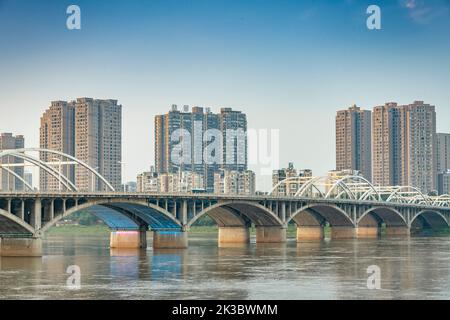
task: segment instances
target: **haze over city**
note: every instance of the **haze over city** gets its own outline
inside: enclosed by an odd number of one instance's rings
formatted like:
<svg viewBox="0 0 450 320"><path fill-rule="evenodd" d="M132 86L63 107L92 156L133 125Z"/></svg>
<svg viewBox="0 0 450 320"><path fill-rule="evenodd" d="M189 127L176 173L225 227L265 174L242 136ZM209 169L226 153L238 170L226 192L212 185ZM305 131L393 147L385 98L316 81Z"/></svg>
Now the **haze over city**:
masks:
<svg viewBox="0 0 450 320"><path fill-rule="evenodd" d="M450 117L450 94L446 85L450 68L448 4L444 1L379 1L382 12L382 30L366 29L368 1L323 2L303 1L264 2L256 8L250 1L231 2L227 1L154 1L150 2L78 1L82 15L82 30L69 30L65 27L67 2L4 1L0 2L1 37L4 45L0 53L2 100L0 106L2 131L25 135L27 147L39 146L39 119L52 100L68 100L79 97L109 98L118 100L123 107L123 160L126 164L124 181L135 180L137 173L147 170L154 160L154 115L167 112L172 104L209 107L216 111L223 107L230 107L247 113L249 128L280 129L280 167L294 161L297 168L310 168L316 174L323 174L335 167L334 117L337 110L347 108L354 103L366 110L393 100L403 105L419 99L436 106L438 132L450 132L450 124L444 120ZM268 190L271 184L271 176L259 177L257 188Z"/></svg>

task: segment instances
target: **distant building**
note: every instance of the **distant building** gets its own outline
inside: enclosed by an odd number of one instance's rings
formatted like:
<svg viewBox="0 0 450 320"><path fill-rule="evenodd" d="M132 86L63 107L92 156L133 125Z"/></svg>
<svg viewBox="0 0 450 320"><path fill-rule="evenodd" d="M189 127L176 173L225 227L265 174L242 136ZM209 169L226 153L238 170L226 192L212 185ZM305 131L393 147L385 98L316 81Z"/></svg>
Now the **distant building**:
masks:
<svg viewBox="0 0 450 320"><path fill-rule="evenodd" d="M243 171L231 170L222 170L215 173L214 178L214 193L218 194L237 195L251 195L255 194L255 173L250 170Z"/></svg>
<svg viewBox="0 0 450 320"><path fill-rule="evenodd" d="M152 193L156 193L160 192L165 193L187 193L197 189L203 189L204 184L203 175L190 171L182 171L174 173L157 173L152 166L150 171L144 172L137 176L137 184L136 188L137 192Z"/></svg>
<svg viewBox="0 0 450 320"><path fill-rule="evenodd" d="M219 168L231 170L243 171L247 170L247 122L246 115L239 111L235 111L230 108L222 108L219 114L212 113L209 108L194 107L189 112L189 106L184 106L181 112L175 104L171 109L167 114L155 116L155 155L156 173L172 173L180 171L191 171L204 176L204 188L211 193L214 188L214 174ZM183 156L182 161L173 158L172 151L183 142L190 147L190 154ZM215 155L215 159L206 159L204 151L211 143L218 143L222 150L221 154ZM221 136L221 141L214 141L213 137L205 136L206 131L216 133ZM203 141L205 137L209 142Z"/></svg>
<svg viewBox="0 0 450 320"><path fill-rule="evenodd" d="M121 190L121 178L122 142L121 138L122 128L122 106L117 104L117 101L112 99L104 100L88 98L79 98L74 101L53 101L41 118L40 133L40 148L55 150L75 157L87 164L97 171L117 190ZM51 164L77 186L80 191L100 191L107 190L106 186L89 172L86 168L79 166L57 164L63 160L67 160L53 154L41 153L41 160ZM61 186L57 179L41 172L40 177L40 190L59 190Z"/></svg>
<svg viewBox="0 0 450 320"><path fill-rule="evenodd" d="M74 102L60 101L52 101L50 107L45 111L40 120L40 148L58 151L73 156L75 155L75 106ZM61 190L62 186L55 177L51 176L42 169L40 171L40 190L47 191L56 191ZM75 181L75 169L74 165L55 165L55 169L69 179L73 184ZM45 153L41 153L40 158L47 163L55 163L64 159L53 154Z"/></svg>
<svg viewBox="0 0 450 320"><path fill-rule="evenodd" d="M33 176L32 172L25 171L24 174L24 180L31 186L33 186Z"/></svg>
<svg viewBox="0 0 450 320"><path fill-rule="evenodd" d="M120 190L121 184L122 167L121 163L122 159L122 106L117 104L117 100L103 100L88 98L78 98L75 104L75 157L89 165L100 173L116 190ZM98 179L92 179L90 174L87 169L78 166L76 172L75 183L79 190L96 190L105 191L109 189ZM91 185L94 180L94 186Z"/></svg>
<svg viewBox="0 0 450 320"><path fill-rule="evenodd" d="M274 195L285 196L294 196L302 185L312 177L312 170L308 169L301 170L297 171L294 167L294 163L289 163L287 168L278 169L273 171L272 176L272 184L273 188L277 187L273 192ZM283 183L279 182L286 181Z"/></svg>
<svg viewBox="0 0 450 320"><path fill-rule="evenodd" d="M439 195L443 195L445 194L449 195L450 193L450 170L447 170L449 171L439 173L437 176L437 190Z"/></svg>
<svg viewBox="0 0 450 320"><path fill-rule="evenodd" d="M137 183L133 181L131 181L122 185L122 187L121 191L133 193L133 192L137 192Z"/></svg>
<svg viewBox="0 0 450 320"><path fill-rule="evenodd" d="M450 169L450 134L444 133L437 133L436 138L435 158L436 162L436 174L447 173Z"/></svg>
<svg viewBox="0 0 450 320"><path fill-rule="evenodd" d="M373 122L372 126L373 132L373 184L382 186L401 185L409 185L417 188L426 194L435 189L436 170L435 155L436 131L436 119L435 106L426 104L422 101L417 101L408 105L398 105L394 102L375 107L373 111Z"/></svg>
<svg viewBox="0 0 450 320"><path fill-rule="evenodd" d="M16 157L11 156L7 156L0 158L0 164L5 165L4 169L0 168L0 183L1 190L6 191L22 191L24 187L23 182L18 179L12 174L7 172L7 170L13 171L17 175L22 178L24 177L24 166L6 166L9 164L22 164L25 162L23 160ZM20 135L15 136L11 133L0 133L0 151L7 150L24 148L24 136Z"/></svg>
<svg viewBox="0 0 450 320"><path fill-rule="evenodd" d="M161 191L160 179L157 172L155 170L153 166L151 166L150 171L144 172L138 175L137 178L137 192L156 193Z"/></svg>
<svg viewBox="0 0 450 320"><path fill-rule="evenodd" d="M359 170L365 178L370 181L372 180L372 163L371 128L371 111L367 110L363 110L355 105L349 108L350 109L338 111L336 117L336 170Z"/></svg>
<svg viewBox="0 0 450 320"><path fill-rule="evenodd" d="M195 172L189 171L181 171L177 173L164 173L159 175L161 188L160 192L171 193L185 193L190 192L195 189L203 189L204 184L203 175Z"/></svg>

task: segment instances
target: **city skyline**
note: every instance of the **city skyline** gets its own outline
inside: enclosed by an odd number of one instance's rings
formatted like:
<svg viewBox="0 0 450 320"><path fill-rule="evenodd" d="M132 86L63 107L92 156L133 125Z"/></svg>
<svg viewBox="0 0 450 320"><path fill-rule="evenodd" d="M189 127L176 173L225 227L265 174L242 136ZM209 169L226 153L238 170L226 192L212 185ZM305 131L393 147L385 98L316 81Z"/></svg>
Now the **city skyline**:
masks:
<svg viewBox="0 0 450 320"><path fill-rule="evenodd" d="M25 135L27 146L39 146L38 119L50 101L83 96L118 99L124 107L123 132L125 181L135 180L137 173L148 169L154 158L153 116L165 112L171 104L237 108L248 114L248 128L280 129L280 167L294 161L298 168L310 168L319 175L335 167L334 126L334 112L355 103L362 108L369 109L389 101L408 102L422 100L437 106L437 132L450 132L450 94L446 87L450 68L448 31L448 4L441 1L418 2L413 6L407 6L405 1L379 1L383 19L381 30L371 31L366 28L366 9L369 3L351 1L322 3L285 1L281 4L269 1L256 8L249 2L216 1L212 4L202 1L187 1L182 5L171 1L146 3L130 1L126 4L78 1L82 14L82 30L67 31L65 10L70 3L11 1L0 1L0 34L7 45L0 54L2 101L0 111L10 115L8 121L0 120L1 131ZM267 190L271 184L271 176L258 177L258 189ZM139 144L132 143L136 136L148 137Z"/></svg>

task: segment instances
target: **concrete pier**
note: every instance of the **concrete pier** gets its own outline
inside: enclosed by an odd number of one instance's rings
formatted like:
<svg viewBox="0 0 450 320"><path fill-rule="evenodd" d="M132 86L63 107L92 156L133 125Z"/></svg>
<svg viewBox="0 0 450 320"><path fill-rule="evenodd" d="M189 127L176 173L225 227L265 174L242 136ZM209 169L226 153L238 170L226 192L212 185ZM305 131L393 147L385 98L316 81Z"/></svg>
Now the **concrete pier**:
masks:
<svg viewBox="0 0 450 320"><path fill-rule="evenodd" d="M350 239L355 237L356 235L356 230L357 229L352 226L332 226L331 229L331 239Z"/></svg>
<svg viewBox="0 0 450 320"><path fill-rule="evenodd" d="M286 229L282 227L278 226L257 226L256 229L256 242L259 243L281 243L286 242Z"/></svg>
<svg viewBox="0 0 450 320"><path fill-rule="evenodd" d="M410 234L410 230L408 227L404 226L387 226L386 229L386 236L395 236L393 237L402 236L409 236Z"/></svg>
<svg viewBox="0 0 450 320"><path fill-rule="evenodd" d="M153 231L153 249L183 249L188 247L188 237L187 232L179 231Z"/></svg>
<svg viewBox="0 0 450 320"><path fill-rule="evenodd" d="M39 238L0 238L0 256L7 257L42 257L42 240Z"/></svg>
<svg viewBox="0 0 450 320"><path fill-rule="evenodd" d="M219 227L218 238L218 242L220 246L220 244L235 243L239 243L243 244L251 242L250 241L250 232L249 228L245 227Z"/></svg>
<svg viewBox="0 0 450 320"><path fill-rule="evenodd" d="M379 234L379 230L378 227L368 226L361 226L356 228L356 234L357 238L377 238Z"/></svg>
<svg viewBox="0 0 450 320"><path fill-rule="evenodd" d="M297 241L308 240L320 240L324 238L324 230L322 226L299 226L301 227L297 227L297 234L296 232L297 237Z"/></svg>
<svg viewBox="0 0 450 320"><path fill-rule="evenodd" d="M117 230L115 231L111 231L110 236L110 248L117 249L133 249L146 248L147 246L146 235L146 231L142 230L143 231L129 231Z"/></svg>

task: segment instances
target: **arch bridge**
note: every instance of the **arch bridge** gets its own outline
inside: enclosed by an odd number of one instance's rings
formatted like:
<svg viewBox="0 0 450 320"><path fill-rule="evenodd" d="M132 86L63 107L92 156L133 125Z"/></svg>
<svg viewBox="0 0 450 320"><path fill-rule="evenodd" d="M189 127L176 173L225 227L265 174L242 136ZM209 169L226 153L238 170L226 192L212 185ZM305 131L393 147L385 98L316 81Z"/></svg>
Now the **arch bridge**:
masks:
<svg viewBox="0 0 450 320"><path fill-rule="evenodd" d="M106 223L111 230L110 245L117 248L143 248L147 246L146 235L148 230L153 231L153 248L186 248L188 244L188 231L197 220L206 215L212 218L219 226L218 245L233 243L248 243L250 239L250 226L256 227L256 243L285 242L287 226L291 223L297 224L297 240L324 238L324 226L331 227L331 238L377 237L383 227L387 236L406 236L413 232L426 228L436 229L450 226L450 196L429 197L412 188L406 187L377 188L359 177L346 177L330 183L324 179L313 178L303 184L294 195L282 195L272 192L268 195L252 196L206 194L160 194L101 192L0 192L0 256L41 256L41 238L48 229L75 212L84 211L90 212Z"/></svg>

